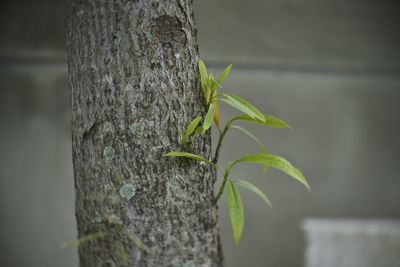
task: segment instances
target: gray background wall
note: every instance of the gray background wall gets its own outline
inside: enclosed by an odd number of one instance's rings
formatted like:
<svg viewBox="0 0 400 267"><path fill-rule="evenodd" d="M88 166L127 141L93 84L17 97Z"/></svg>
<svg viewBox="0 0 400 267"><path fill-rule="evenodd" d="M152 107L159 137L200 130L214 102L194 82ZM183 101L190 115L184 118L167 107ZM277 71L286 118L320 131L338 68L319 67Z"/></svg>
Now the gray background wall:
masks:
<svg viewBox="0 0 400 267"><path fill-rule="evenodd" d="M313 192L309 193L299 184L274 169L263 175L256 165L244 165L234 170L234 177L249 180L265 190L273 202L274 208L267 208L261 200L245 191L241 191L246 211L246 224L241 245L233 245L225 203L221 202L221 230L227 266L258 266L281 267L302 266L305 243L300 227L301 220L306 217L345 218L400 218L399 118L400 112L400 22L400 8L396 1L319 1L203 0L195 2L195 6L201 55L217 74L226 64L235 63L232 73L225 83L224 90L243 96L266 112L284 119L293 126L294 130L266 129L251 125L245 126L255 132L271 152L286 157L302 170L310 182ZM20 1L2 2L0 10L0 232L0 266L77 266L76 248L60 249L60 243L76 238L74 209L66 61L64 47L64 1ZM232 132L227 138L221 161L228 161L235 155L253 153L258 147L240 133ZM226 105L222 114L223 119L236 113Z"/></svg>

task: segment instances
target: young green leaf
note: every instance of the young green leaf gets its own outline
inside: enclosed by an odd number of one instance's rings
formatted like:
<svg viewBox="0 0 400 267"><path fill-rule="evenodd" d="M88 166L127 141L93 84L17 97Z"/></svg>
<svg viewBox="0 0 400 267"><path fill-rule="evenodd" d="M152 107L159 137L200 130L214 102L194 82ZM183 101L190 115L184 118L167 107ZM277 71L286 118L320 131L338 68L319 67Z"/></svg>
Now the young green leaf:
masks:
<svg viewBox="0 0 400 267"><path fill-rule="evenodd" d="M212 92L215 93L216 89L219 87L221 87L219 83L217 83L214 79L214 77L210 71L209 84L210 82L210 87Z"/></svg>
<svg viewBox="0 0 400 267"><path fill-rule="evenodd" d="M242 180L236 180L232 181L234 184L239 185L251 191L262 198L271 208L272 206L272 205L268 197L258 188L252 184L246 181Z"/></svg>
<svg viewBox="0 0 400 267"><path fill-rule="evenodd" d="M188 144L185 142L187 142L187 138L185 134L185 130L183 128L181 131L181 140L180 144L184 145Z"/></svg>
<svg viewBox="0 0 400 267"><path fill-rule="evenodd" d="M221 133L221 131L219 123L219 109L218 98L217 87L222 87L216 82L215 82L214 78L211 72L210 73L210 78L211 88L212 86L210 97L208 102L212 105L214 106L214 121L220 133Z"/></svg>
<svg viewBox="0 0 400 267"><path fill-rule="evenodd" d="M185 140L189 137L196 128L201 120L201 118L203 117L199 116L192 120L192 121L187 128L184 134Z"/></svg>
<svg viewBox="0 0 400 267"><path fill-rule="evenodd" d="M215 80L213 75L212 72L210 72L209 77L209 83L211 91L213 91L219 86Z"/></svg>
<svg viewBox="0 0 400 267"><path fill-rule="evenodd" d="M192 153L182 152L172 152L165 154L161 157L184 157L194 159L196 160L205 162L224 171L223 168L216 164L198 155L190 154Z"/></svg>
<svg viewBox="0 0 400 267"><path fill-rule="evenodd" d="M209 109L207 113L202 127L203 127L203 132L207 131L211 126L213 121L214 115L214 106L215 105L211 104L209 105Z"/></svg>
<svg viewBox="0 0 400 267"><path fill-rule="evenodd" d="M203 132L203 127L201 126L199 126L195 131L193 135L192 136L191 140L193 143L193 141L197 136Z"/></svg>
<svg viewBox="0 0 400 267"><path fill-rule="evenodd" d="M204 95L207 95L207 89L209 88L208 79L207 71L204 62L201 60L199 60L198 63L199 70L201 78L201 82L203 90Z"/></svg>
<svg viewBox="0 0 400 267"><path fill-rule="evenodd" d="M232 165L232 166L240 162L251 162L260 163L258 164L266 165L279 169L300 182L304 185L305 185L308 190L310 190L310 187L307 181L301 172L296 168L292 166L290 162L283 158L279 156L270 154L263 153L261 154L254 154L245 156L235 161Z"/></svg>
<svg viewBox="0 0 400 267"><path fill-rule="evenodd" d="M217 82L219 84L223 83L222 82L229 73L233 65L234 64L230 64L223 72L219 78Z"/></svg>
<svg viewBox="0 0 400 267"><path fill-rule="evenodd" d="M239 244L240 239L243 231L244 225L244 211L242 202L239 194L235 186L232 182L228 180L227 197L227 203L228 205L231 222L232 229L234 238L236 245Z"/></svg>
<svg viewBox="0 0 400 267"><path fill-rule="evenodd" d="M253 118L250 116L246 114L242 114L234 117L232 120L241 120L259 124L267 126L278 127L282 127L291 128L288 124L283 121L272 116L271 115L263 114L264 119L262 120L256 119L258 118Z"/></svg>
<svg viewBox="0 0 400 267"><path fill-rule="evenodd" d="M264 114L263 114L255 107L251 104L245 100L235 95L229 94L220 94L225 98L221 98L220 100L232 106L245 113L252 118L257 119L261 121L264 121Z"/></svg>
<svg viewBox="0 0 400 267"><path fill-rule="evenodd" d="M214 80L214 77L211 71L210 70L209 76L209 80Z"/></svg>
<svg viewBox="0 0 400 267"><path fill-rule="evenodd" d="M208 87L206 91L207 91L207 92L205 96L206 104L208 105L211 101L213 97L212 98L213 93L212 92Z"/></svg>
<svg viewBox="0 0 400 267"><path fill-rule="evenodd" d="M220 134L221 134L221 132L219 120L219 107L218 100L216 100L212 102L212 104L214 107L214 121L218 129Z"/></svg>
<svg viewBox="0 0 400 267"><path fill-rule="evenodd" d="M237 129L241 131L247 135L255 141L258 145L263 153L267 153L267 150L260 140L250 132L247 130L239 126L234 125L234 126L230 127L233 128Z"/></svg>

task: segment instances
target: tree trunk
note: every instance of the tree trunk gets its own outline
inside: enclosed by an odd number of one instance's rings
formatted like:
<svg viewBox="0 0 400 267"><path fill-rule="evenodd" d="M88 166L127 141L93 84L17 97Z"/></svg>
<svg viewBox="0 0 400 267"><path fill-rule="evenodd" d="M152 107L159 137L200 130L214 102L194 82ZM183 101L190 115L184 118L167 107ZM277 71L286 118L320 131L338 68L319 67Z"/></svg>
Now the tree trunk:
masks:
<svg viewBox="0 0 400 267"><path fill-rule="evenodd" d="M217 207L212 204L214 184L217 172L209 166L194 160L179 158L162 158L163 153L185 150L179 144L181 131L194 117L205 113L205 102L202 95L197 67L198 50L192 4L192 0L113 0L69 0L68 5L67 42L72 121L73 156L76 199L76 213L79 236L90 240L79 245L80 266L222 266L222 258L217 223ZM211 141L209 133L197 139L187 151L210 159Z"/></svg>

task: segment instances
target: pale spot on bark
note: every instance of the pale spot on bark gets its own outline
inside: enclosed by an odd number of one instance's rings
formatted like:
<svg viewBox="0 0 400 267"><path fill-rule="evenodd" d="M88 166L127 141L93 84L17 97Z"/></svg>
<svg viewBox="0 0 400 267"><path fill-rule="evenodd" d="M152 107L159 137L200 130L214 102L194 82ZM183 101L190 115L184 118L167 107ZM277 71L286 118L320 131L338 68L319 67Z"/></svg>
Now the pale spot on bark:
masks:
<svg viewBox="0 0 400 267"><path fill-rule="evenodd" d="M126 184L119 190L120 196L128 200L132 198L135 194L136 192L136 188L131 184Z"/></svg>

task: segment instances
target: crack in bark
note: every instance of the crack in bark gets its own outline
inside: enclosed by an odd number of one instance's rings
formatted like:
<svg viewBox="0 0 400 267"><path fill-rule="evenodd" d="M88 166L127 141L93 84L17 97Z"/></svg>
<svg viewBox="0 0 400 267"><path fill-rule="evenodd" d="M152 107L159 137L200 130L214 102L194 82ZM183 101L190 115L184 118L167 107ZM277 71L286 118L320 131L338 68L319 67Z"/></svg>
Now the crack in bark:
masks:
<svg viewBox="0 0 400 267"><path fill-rule="evenodd" d="M94 135L98 132L99 127L101 126L103 122L101 121L95 121L90 127L88 130L83 133L82 137L82 141L87 141L88 139L92 139Z"/></svg>

